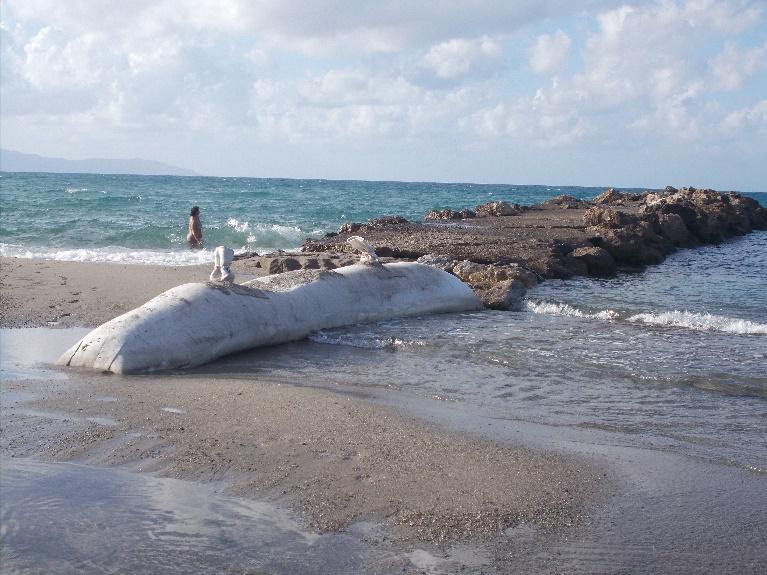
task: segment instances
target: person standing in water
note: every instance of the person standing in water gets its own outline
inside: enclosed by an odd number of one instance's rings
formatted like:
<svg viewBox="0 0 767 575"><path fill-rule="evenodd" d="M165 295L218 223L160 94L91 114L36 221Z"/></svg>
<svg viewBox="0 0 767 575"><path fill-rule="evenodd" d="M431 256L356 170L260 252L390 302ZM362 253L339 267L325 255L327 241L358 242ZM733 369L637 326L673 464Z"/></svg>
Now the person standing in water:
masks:
<svg viewBox="0 0 767 575"><path fill-rule="evenodd" d="M194 206L191 210L189 219L187 240L191 248L202 248L202 230L199 215L200 211L198 206Z"/></svg>

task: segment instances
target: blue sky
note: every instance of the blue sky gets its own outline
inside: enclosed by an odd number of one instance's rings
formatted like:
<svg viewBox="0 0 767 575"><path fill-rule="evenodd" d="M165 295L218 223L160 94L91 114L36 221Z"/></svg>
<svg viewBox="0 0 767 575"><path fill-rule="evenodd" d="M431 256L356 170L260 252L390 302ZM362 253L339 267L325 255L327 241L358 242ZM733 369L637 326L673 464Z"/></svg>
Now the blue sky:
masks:
<svg viewBox="0 0 767 575"><path fill-rule="evenodd" d="M180 165L208 175L489 182L658 187L668 184L767 192L767 2L745 0L673 0L622 2L607 0L428 1L144 0L119 2L92 0L0 0L2 18L1 134L3 148L60 157L143 157Z"/></svg>

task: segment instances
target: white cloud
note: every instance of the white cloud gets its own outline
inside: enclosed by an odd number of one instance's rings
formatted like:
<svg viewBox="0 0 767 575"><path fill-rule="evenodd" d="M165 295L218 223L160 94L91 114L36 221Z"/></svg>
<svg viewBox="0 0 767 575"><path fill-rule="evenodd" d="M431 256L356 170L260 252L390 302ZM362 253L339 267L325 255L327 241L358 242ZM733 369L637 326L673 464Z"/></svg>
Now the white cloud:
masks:
<svg viewBox="0 0 767 575"><path fill-rule="evenodd" d="M516 31L531 22L579 10L578 6L568 0L489 0L479 3L474 0L422 0L418 2L365 0L350 2L339 0L134 0L130 2L115 2L107 0L8 0L10 11L16 18L26 21L54 21L63 26L80 26L90 29L120 31L128 21L134 29L158 33L185 30L247 34L258 36L281 48L305 51L352 47L370 52L391 52L414 47L419 48L457 37L472 37Z"/></svg>
<svg viewBox="0 0 767 575"><path fill-rule="evenodd" d="M722 90L731 91L738 89L745 79L760 72L767 70L767 40L760 46L741 50L733 43L727 43L724 50L710 62L710 68L715 80L716 87Z"/></svg>
<svg viewBox="0 0 767 575"><path fill-rule="evenodd" d="M755 105L737 110L730 113L725 117L721 124L721 129L722 133L730 136L734 136L745 130L753 130L767 136L767 99L757 102Z"/></svg>
<svg viewBox="0 0 767 575"><path fill-rule="evenodd" d="M33 86L38 89L77 89L90 88L101 80L104 66L107 60L101 46L101 40L96 33L85 33L72 39L50 27L44 27L25 44L24 51L23 77Z"/></svg>
<svg viewBox="0 0 767 575"><path fill-rule="evenodd" d="M9 0L3 4L2 91L5 144L32 141L32 134L49 134L53 125L61 132L76 133L82 142L120 141L140 152L146 139L191 141L209 157L217 142L235 143L241 138L272 142L308 142L323 150L337 142L376 146L390 145L404 155L416 141L430 151L449 141L471 149L514 145L568 150L640 147L654 150L658 141L701 147L717 136L764 139L764 104L748 79L764 71L767 53L760 2L745 0L548 0L439 2L308 0L299 3L285 0L134 0L126 3L103 0Z"/></svg>
<svg viewBox="0 0 767 575"><path fill-rule="evenodd" d="M432 46L425 57L425 62L433 71L437 77L446 80L451 80L476 74L484 75L497 69L502 60L502 52L498 43L487 36L476 40L457 38Z"/></svg>
<svg viewBox="0 0 767 575"><path fill-rule="evenodd" d="M531 49L530 58L530 65L533 70L540 74L553 74L561 71L565 64L570 51L571 41L570 37L561 30L553 34L543 34L538 37L535 44Z"/></svg>
<svg viewBox="0 0 767 575"><path fill-rule="evenodd" d="M552 94L544 90L538 90L532 98L520 98L515 101L482 109L465 119L462 124L463 129L482 138L491 137L510 137L525 144L541 148L555 148L569 145L582 140L589 134L592 128L575 106L564 106L557 99L556 92Z"/></svg>
<svg viewBox="0 0 767 575"><path fill-rule="evenodd" d="M716 41L722 35L754 23L758 13L739 2L711 2L707 0L689 0L683 3L665 0L644 5L624 6L598 14L599 29L587 39L582 55L583 69L546 90L550 103L578 109L581 115L592 118L592 122L604 121L602 130L615 128L615 121L621 119L625 126L645 133L683 139L696 138L712 119L704 117L710 112L702 101L707 97L705 61L695 55L704 47Z"/></svg>
<svg viewBox="0 0 767 575"><path fill-rule="evenodd" d="M325 106L334 106L346 104L388 104L407 103L419 98L419 89L400 76L391 76L371 73L360 70L341 70L333 69L321 75L308 75L296 83L296 92L304 101Z"/></svg>
<svg viewBox="0 0 767 575"><path fill-rule="evenodd" d="M575 143L623 146L639 138L691 142L702 141L701 136L715 136L725 111L712 99L707 62L696 53L719 39L758 22L759 10L738 1L713 3L706 0L675 2L665 0L642 5L625 5L596 14L597 29L588 36L581 52L582 68L567 76L557 75L550 85L541 87L532 97L520 96L481 108L463 122L462 126L480 137L503 137L520 139L542 147L569 146ZM531 68L538 73L550 75L560 73L571 46L570 38L561 30L551 34L539 35L529 54ZM761 46L755 49L742 50L728 49L717 59L720 83L737 88L745 77L761 70L765 61L762 52L767 49ZM728 119L727 125L757 126L761 108L739 111Z"/></svg>

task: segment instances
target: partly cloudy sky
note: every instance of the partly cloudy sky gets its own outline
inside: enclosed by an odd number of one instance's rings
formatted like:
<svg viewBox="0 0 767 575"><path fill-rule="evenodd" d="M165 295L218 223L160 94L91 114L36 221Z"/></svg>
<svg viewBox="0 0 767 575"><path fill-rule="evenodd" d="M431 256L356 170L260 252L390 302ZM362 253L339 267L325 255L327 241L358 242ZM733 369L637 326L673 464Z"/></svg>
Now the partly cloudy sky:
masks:
<svg viewBox="0 0 767 575"><path fill-rule="evenodd" d="M59 157L142 157L180 165L208 175L495 182L653 187L674 184L767 192L767 2L755 0L670 0L617 2L609 0L386 0L123 0L2 0L1 144L4 148Z"/></svg>

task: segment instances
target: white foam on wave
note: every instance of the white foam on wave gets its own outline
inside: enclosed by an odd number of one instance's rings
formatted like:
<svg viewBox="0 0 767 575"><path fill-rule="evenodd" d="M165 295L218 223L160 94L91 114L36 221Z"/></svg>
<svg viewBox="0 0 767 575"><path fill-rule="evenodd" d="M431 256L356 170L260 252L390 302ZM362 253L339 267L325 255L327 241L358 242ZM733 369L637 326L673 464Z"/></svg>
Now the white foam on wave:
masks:
<svg viewBox="0 0 767 575"><path fill-rule="evenodd" d="M558 303L541 301L539 302L527 300L524 305L524 310L534 313L548 315L552 315L610 320L618 319L619 314L612 310L602 310L598 312L591 313L582 311L566 303Z"/></svg>
<svg viewBox="0 0 767 575"><path fill-rule="evenodd" d="M585 312L569 304L541 301L535 301L527 300L524 306L525 311L540 314L604 320L615 320L624 319L629 322L648 325L674 327L703 331L714 331L737 334L760 335L767 335L767 325L743 319L715 315L708 313L697 313L685 311L651 312L641 313L622 318L619 313L613 310L603 310L596 312Z"/></svg>
<svg viewBox="0 0 767 575"><path fill-rule="evenodd" d="M306 235L299 227L274 224L257 223L252 225L247 221L240 221L236 218L232 217L226 221L226 226L238 233L246 234L246 240L249 244L260 243L264 240L273 240L278 239L297 246L301 243Z"/></svg>
<svg viewBox="0 0 767 575"><path fill-rule="evenodd" d="M697 313L675 310L670 312L652 313L640 313L626 319L630 322L661 326L678 327L701 331L717 331L727 333L742 334L767 335L767 325L742 319L715 315L708 313Z"/></svg>
<svg viewBox="0 0 767 575"><path fill-rule="evenodd" d="M181 266L207 264L213 262L213 255L211 250L164 251L135 249L120 247L52 249L40 248L28 248L21 246L5 244L0 244L0 255L6 257L13 257L27 259L39 259L60 261L113 263L143 265L164 265Z"/></svg>
<svg viewBox="0 0 767 575"><path fill-rule="evenodd" d="M309 336L309 338L312 342L333 345L340 345L370 349L380 349L396 347L418 347L425 346L427 342L420 340L404 340L394 337L385 337L347 333L342 333L338 334L319 331Z"/></svg>

